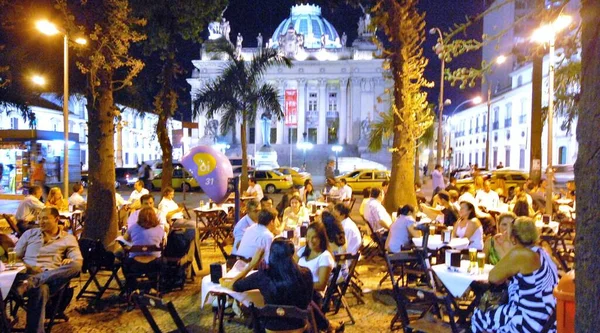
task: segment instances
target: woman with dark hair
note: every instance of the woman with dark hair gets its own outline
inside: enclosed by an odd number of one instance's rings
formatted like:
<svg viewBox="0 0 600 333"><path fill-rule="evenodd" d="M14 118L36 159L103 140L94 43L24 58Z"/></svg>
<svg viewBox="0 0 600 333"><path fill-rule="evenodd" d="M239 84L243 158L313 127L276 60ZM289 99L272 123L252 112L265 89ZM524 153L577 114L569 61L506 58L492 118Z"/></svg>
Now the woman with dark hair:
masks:
<svg viewBox="0 0 600 333"><path fill-rule="evenodd" d="M304 196L304 200L305 202L314 201L318 200L321 196L320 192L314 188L313 184L309 182L305 186Z"/></svg>
<svg viewBox="0 0 600 333"><path fill-rule="evenodd" d="M531 217L532 213L529 204L526 199L518 199L513 208L513 213L518 217Z"/></svg>
<svg viewBox="0 0 600 333"><path fill-rule="evenodd" d="M295 306L302 309L307 309L312 300L313 290L312 275L309 269L299 266L294 260L294 245L290 240L283 238L276 238L271 245L269 255L269 267L248 276L239 276L233 279L221 279L221 285L239 292L243 292L248 290L259 289L265 300L265 304ZM264 325L268 332L288 331L297 332L302 332L305 324L302 320L294 319L279 319L275 318L266 321Z"/></svg>
<svg viewBox="0 0 600 333"><path fill-rule="evenodd" d="M479 309L474 311L471 321L471 332L520 332L527 333L540 332L556 308L556 300L552 293L558 282L557 268L547 253L535 245L538 238L538 231L532 218L520 217L513 223L510 235L512 246L510 250L495 266L489 273L489 282L498 286L508 281L508 303L499 306L484 312Z"/></svg>
<svg viewBox="0 0 600 333"><path fill-rule="evenodd" d="M289 207L290 205L290 196L286 193L285 195L284 193L281 200L276 207L276 208L278 212L278 218L281 220L283 216L285 209Z"/></svg>
<svg viewBox="0 0 600 333"><path fill-rule="evenodd" d="M308 226L306 237L306 246L301 248L297 253L299 258L298 263L300 266L308 268L312 274L314 292L313 293L313 300L320 310L324 292L330 279L330 275L335 263L334 259L328 248L329 242L324 223L316 222ZM343 331L344 327L342 323L338 326L329 322L319 311L315 312L317 324L320 329L331 331ZM327 213L324 218L331 214Z"/></svg>
<svg viewBox="0 0 600 333"><path fill-rule="evenodd" d="M334 255L344 254L348 253L345 234L342 224L329 212L323 212L321 218L323 224L324 224L329 242L329 248L332 254ZM339 279L345 279L348 274L348 267L345 263L342 267L339 277Z"/></svg>
<svg viewBox="0 0 600 333"><path fill-rule="evenodd" d="M155 212L153 207L143 207L139 213L137 222L131 225L124 236L125 240L129 241L134 245L153 245L160 246L163 242L165 235L164 229L160 224L159 218ZM153 257L161 257L161 251L151 253ZM134 257L138 255L137 253L130 253L130 257Z"/></svg>
<svg viewBox="0 0 600 333"><path fill-rule="evenodd" d="M285 230L293 230L304 222L309 222L309 213L307 209L303 206L302 201L298 195L293 195L289 202L289 206L285 209L283 214L282 221L285 225Z"/></svg>
<svg viewBox="0 0 600 333"><path fill-rule="evenodd" d="M453 233L453 237L464 238L469 239L469 247L479 250L483 250L483 228L481 222L477 219L474 205L467 201L463 201L459 204L461 208L459 212L460 217L458 221L454 226Z"/></svg>

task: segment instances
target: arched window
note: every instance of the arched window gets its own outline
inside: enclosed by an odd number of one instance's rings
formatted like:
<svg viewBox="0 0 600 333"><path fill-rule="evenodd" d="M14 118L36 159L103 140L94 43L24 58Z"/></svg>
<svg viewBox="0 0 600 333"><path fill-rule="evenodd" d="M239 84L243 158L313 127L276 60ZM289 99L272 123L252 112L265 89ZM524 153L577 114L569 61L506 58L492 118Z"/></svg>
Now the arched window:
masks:
<svg viewBox="0 0 600 333"><path fill-rule="evenodd" d="M567 154L567 148L566 146L563 146L559 147L558 163L561 164L566 164Z"/></svg>

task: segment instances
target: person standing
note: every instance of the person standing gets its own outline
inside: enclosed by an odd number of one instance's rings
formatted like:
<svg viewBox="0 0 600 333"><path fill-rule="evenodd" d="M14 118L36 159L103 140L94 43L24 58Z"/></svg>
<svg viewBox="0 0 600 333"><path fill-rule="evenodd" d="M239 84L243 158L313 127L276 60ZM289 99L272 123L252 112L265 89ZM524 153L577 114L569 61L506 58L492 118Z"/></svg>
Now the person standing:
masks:
<svg viewBox="0 0 600 333"><path fill-rule="evenodd" d="M32 176L31 176L33 183L33 185L38 186L42 189L42 192L47 192L46 189L45 183L46 183L45 160L45 158L41 157L40 158L37 163L34 164Z"/></svg>
<svg viewBox="0 0 600 333"><path fill-rule="evenodd" d="M334 161L330 159L327 163L325 169L325 179L333 179L335 178L334 165L335 165Z"/></svg>
<svg viewBox="0 0 600 333"><path fill-rule="evenodd" d="M434 195L441 190L445 189L445 183L443 173L443 167L439 164L437 164L432 172L432 187L434 192L433 193Z"/></svg>

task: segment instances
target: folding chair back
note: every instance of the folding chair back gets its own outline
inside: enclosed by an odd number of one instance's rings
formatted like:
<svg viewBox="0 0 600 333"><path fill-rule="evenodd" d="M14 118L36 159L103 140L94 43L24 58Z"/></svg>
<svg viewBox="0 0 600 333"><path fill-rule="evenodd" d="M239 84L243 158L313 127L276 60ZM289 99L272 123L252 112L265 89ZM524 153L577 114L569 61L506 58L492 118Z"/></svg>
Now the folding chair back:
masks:
<svg viewBox="0 0 600 333"><path fill-rule="evenodd" d="M79 239L79 245L83 258L82 272L89 272L88 279L79 292L76 299L85 298L92 298L99 300L106 290L117 290L121 291L123 288L123 283L118 276L118 272L121 267L121 265L115 261L115 255L111 252L106 250L100 240L94 240L86 238ZM98 276L102 271L110 272L110 276L103 285L98 281ZM118 288L111 288L110 286L113 281L117 282ZM96 291L87 290L93 282Z"/></svg>
<svg viewBox="0 0 600 333"><path fill-rule="evenodd" d="M18 236L20 237L21 233L18 227L17 226L17 222L15 217L11 214L3 214L3 216L9 226L13 232L14 233Z"/></svg>
<svg viewBox="0 0 600 333"><path fill-rule="evenodd" d="M385 248L385 243L382 238L382 237L378 232L374 230L368 220L367 220L363 218L365 223L368 227L370 231L370 235L372 240L376 244L377 248L378 255L383 256L381 257L385 256L386 249Z"/></svg>
<svg viewBox="0 0 600 333"><path fill-rule="evenodd" d="M134 303L139 307L154 333L163 333L154 319L149 309L150 307L153 308L168 312L177 328L176 332L185 333L199 331L199 326L192 324L186 326L183 322L172 302L165 302L160 298L145 294L141 294L139 290L136 290L131 296Z"/></svg>
<svg viewBox="0 0 600 333"><path fill-rule="evenodd" d="M261 308L256 308L252 302L250 308L253 318L254 332L257 333L262 332L260 325L260 319L272 319L276 318L281 319L298 319L303 320L306 324L305 328L299 332L309 331L307 332L318 333L319 331L317 327L312 308L310 306L306 310L298 308L294 306L284 305L266 305ZM304 329L308 326L308 330Z"/></svg>
<svg viewBox="0 0 600 333"><path fill-rule="evenodd" d="M155 252L162 252L162 246L152 245L133 245L135 246L125 247L125 258L123 261L123 270L126 280L126 290L128 293L132 291L140 285L146 285L160 293L160 278L162 267L162 258L158 257L155 257ZM130 258L130 253L134 253L137 255Z"/></svg>
<svg viewBox="0 0 600 333"><path fill-rule="evenodd" d="M335 301L335 306L334 308L336 315L343 303L345 309L353 324L355 323L355 321L345 298L345 294L349 285L350 285L360 254L356 254L339 254L335 256L336 265L332 272L330 280L326 290L325 296L323 302L322 310L325 314L330 311L330 305ZM347 274L342 277L342 271L346 266L348 269Z"/></svg>

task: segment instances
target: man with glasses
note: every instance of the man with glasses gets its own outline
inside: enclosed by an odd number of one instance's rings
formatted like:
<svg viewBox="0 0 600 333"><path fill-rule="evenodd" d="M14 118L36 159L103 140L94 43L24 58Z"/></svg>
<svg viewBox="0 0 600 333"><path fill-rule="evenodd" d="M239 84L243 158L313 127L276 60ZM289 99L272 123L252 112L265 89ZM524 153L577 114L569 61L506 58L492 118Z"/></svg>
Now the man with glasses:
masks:
<svg viewBox="0 0 600 333"><path fill-rule="evenodd" d="M234 239L233 250L237 250L246 229L251 226L258 222L258 215L260 211L261 207L258 201L254 200L250 200L246 202L246 206L247 214L238 221L235 225L233 232Z"/></svg>

